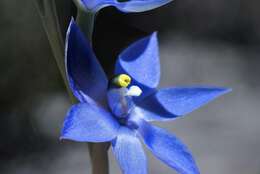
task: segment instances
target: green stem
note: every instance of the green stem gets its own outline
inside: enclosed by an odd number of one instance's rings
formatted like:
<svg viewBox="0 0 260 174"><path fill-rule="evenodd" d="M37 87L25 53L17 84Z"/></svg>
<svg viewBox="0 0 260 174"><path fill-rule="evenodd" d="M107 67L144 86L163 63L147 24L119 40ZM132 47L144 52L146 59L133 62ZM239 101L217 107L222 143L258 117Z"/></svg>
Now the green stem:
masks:
<svg viewBox="0 0 260 174"><path fill-rule="evenodd" d="M89 40L91 44L92 42L92 38L94 27L96 13L86 9L82 3L81 0L73 0L73 1L76 6L78 11L77 13L77 17L76 21L78 25L81 29L81 30Z"/></svg>
<svg viewBox="0 0 260 174"><path fill-rule="evenodd" d="M95 15L97 14L93 13L84 11L80 9L79 8L76 21L78 25L81 29L90 42L91 44L92 42L92 38L94 27L95 19Z"/></svg>

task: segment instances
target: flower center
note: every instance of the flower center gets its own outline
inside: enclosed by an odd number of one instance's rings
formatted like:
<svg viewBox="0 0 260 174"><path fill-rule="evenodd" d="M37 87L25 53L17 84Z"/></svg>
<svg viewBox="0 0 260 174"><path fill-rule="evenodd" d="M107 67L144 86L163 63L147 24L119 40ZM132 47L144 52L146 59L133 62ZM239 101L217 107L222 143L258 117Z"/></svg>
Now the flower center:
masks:
<svg viewBox="0 0 260 174"><path fill-rule="evenodd" d="M126 123L130 115L131 117L131 112L133 109L135 105L134 104L133 97L137 97L141 95L142 94L142 90L137 86L133 85L132 86L130 85L131 81L131 77L125 74L121 74L112 79L112 80L109 87L107 95L108 99L108 103L111 111L121 124L122 123Z"/></svg>

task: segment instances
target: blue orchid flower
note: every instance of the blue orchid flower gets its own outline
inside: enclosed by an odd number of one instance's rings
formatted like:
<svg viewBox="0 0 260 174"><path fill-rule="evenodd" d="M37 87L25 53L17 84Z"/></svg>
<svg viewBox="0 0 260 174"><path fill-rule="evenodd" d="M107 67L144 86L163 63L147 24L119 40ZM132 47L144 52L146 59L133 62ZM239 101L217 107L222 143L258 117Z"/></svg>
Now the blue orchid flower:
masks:
<svg viewBox="0 0 260 174"><path fill-rule="evenodd" d="M66 67L68 80L71 88L74 94L80 102L71 107L64 122L61 138L81 142L111 142L113 151L123 173L126 174L147 174L147 160L140 141L141 138L144 143L155 156L169 166L173 168L180 174L199 174L198 168L188 148L174 135L156 126L149 123L152 121L160 121L173 120L187 114L200 107L219 96L225 94L231 89L208 87L180 87L157 89L156 88L159 83L160 75L159 53L156 33L153 34L134 43L120 54L115 67L115 77L109 81L94 54L89 43L84 37L77 26L72 19L67 33L66 48Z"/></svg>
<svg viewBox="0 0 260 174"><path fill-rule="evenodd" d="M173 0L75 0L77 4L78 4L88 10L88 11L97 12L101 9L105 7L112 6L116 7L119 10L123 12L129 13L134 12L142 12L154 9L164 5L172 1Z"/></svg>

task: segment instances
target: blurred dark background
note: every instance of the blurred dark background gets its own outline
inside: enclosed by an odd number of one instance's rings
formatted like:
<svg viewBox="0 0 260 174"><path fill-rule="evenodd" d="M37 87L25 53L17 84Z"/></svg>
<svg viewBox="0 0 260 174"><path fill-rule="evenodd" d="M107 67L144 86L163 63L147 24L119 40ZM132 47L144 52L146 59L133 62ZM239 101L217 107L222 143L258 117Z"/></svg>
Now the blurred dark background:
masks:
<svg viewBox="0 0 260 174"><path fill-rule="evenodd" d="M123 14L112 8L107 8L98 14L94 36L94 46L97 56L109 72L113 68L110 60L115 59L117 54L131 42L154 31L158 31L160 43L162 73L161 86L204 84L232 87L234 92L225 96L184 118L171 123L160 124L160 126L167 128L176 134L190 147L197 161L202 173L219 174L260 174L260 125L260 119L259 115L260 107L260 68L260 44L260 2L256 0L198 0L175 0L173 3L153 11L139 14ZM70 105L69 100L52 54L48 41L38 14L31 0L22 1L12 0L0 0L0 31L1 35L0 44L0 116L0 173L7 174L39 174L43 173L56 174L87 173L90 169L86 144L59 142L59 133L65 113ZM149 168L151 174L162 173L169 174L174 172L153 157L148 151L149 158ZM69 16L63 14L76 14L73 6L67 11L60 5L62 23L65 30ZM111 155L111 173L120 173L115 161Z"/></svg>

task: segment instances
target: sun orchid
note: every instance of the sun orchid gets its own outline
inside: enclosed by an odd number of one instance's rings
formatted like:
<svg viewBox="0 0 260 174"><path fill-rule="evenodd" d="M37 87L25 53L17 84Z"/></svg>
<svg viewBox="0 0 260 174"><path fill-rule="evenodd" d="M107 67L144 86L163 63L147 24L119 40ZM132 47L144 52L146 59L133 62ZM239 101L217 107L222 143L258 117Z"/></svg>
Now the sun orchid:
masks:
<svg viewBox="0 0 260 174"><path fill-rule="evenodd" d="M111 6L115 7L119 10L126 13L138 12L142 12L154 9L162 6L172 1L173 0L73 0L82 7L89 11L96 13L97 12L101 9L105 7Z"/></svg>
<svg viewBox="0 0 260 174"><path fill-rule="evenodd" d="M147 174L147 163L145 154L142 147L141 140L156 157L181 174L199 174L198 168L190 152L184 144L174 135L150 123L152 121L162 121L173 120L189 113L230 90L225 88L205 87L173 87L160 89L156 89L159 83L160 73L159 53L156 33L142 39L134 43L120 54L115 66L115 75L112 80L108 80L93 51L90 45L72 19L67 33L66 48L66 67L68 80L72 91L79 101L79 103L72 106L66 116L62 132L61 139L67 139L80 142L111 142L113 152L124 174Z"/></svg>

